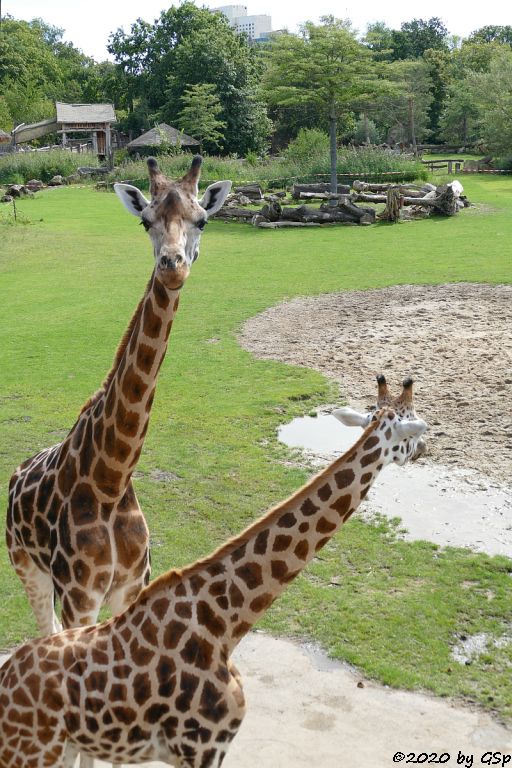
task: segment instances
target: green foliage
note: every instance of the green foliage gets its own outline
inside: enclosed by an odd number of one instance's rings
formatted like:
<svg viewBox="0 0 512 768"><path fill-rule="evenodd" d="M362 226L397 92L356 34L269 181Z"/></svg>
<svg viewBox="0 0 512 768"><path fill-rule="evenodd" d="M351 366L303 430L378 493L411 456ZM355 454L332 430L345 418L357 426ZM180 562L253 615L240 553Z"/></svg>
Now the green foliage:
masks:
<svg viewBox="0 0 512 768"><path fill-rule="evenodd" d="M218 118L222 112L222 107L215 84L203 83L189 86L185 90L181 99L183 105L179 115L179 124L181 130L197 139L200 143L200 152L205 147L209 149L222 148L226 123Z"/></svg>
<svg viewBox="0 0 512 768"><path fill-rule="evenodd" d="M360 144L366 143L373 144L379 144L382 140L382 136L376 124L373 120L369 119L367 115L361 114L356 122L353 133L353 137L356 142Z"/></svg>
<svg viewBox="0 0 512 768"><path fill-rule="evenodd" d="M84 165L84 156L64 150L52 150L47 152L27 152L12 154L0 155L0 183L4 184L15 183L24 183L32 179L38 179L46 183L55 175L61 175L65 177L76 172L77 168ZM87 165L97 165L97 158L87 155Z"/></svg>
<svg viewBox="0 0 512 768"><path fill-rule="evenodd" d="M217 179L231 179L235 185L250 182L257 182L265 189L282 189L298 181L327 181L330 173L329 153L325 143L325 134L318 132L304 132L306 138L299 139L298 148L293 144L278 157L271 160L266 158L254 164L231 158L204 155L201 180L202 188ZM422 164L394 154L371 148L359 148L341 147L340 152L339 172L341 176L349 174L375 180L386 179L386 173L394 172L397 180L425 179L428 173ZM108 178L109 183L122 180L129 181L142 189L148 189L146 161L139 159L133 160L127 159L120 168L115 168ZM165 174L172 178L176 178L184 174L190 166L190 154L182 152L179 156L159 155L159 164ZM310 144L307 139L311 133L319 133ZM317 147L313 152L310 146Z"/></svg>
<svg viewBox="0 0 512 768"><path fill-rule="evenodd" d="M283 157L290 162L298 166L309 167L312 163L323 162L328 157L329 147L329 136L325 133L317 129L300 129L295 139L291 141L286 149L283 153Z"/></svg>
<svg viewBox="0 0 512 768"><path fill-rule="evenodd" d="M139 20L132 25L129 35L120 29L110 37L109 51L114 55L123 95L123 106L127 108L130 120L125 119L122 126L132 130L149 127L150 119L156 119L178 127L185 89L206 84L214 85L222 108L218 119L226 125L223 130L225 151L242 155L251 150L264 152L270 127L265 108L256 91L259 73L257 54L248 44L246 38L237 34L229 25L224 16L186 1L161 13L159 18L151 25Z"/></svg>
<svg viewBox="0 0 512 768"><path fill-rule="evenodd" d="M9 129L23 122L28 123L51 117L54 113L54 101L97 101L105 97L114 65L107 63L99 65L69 44L61 41L63 30L49 25L40 19L35 19L31 22L19 21L7 16L2 21L0 36L0 90L4 104L0 120L10 123Z"/></svg>
<svg viewBox="0 0 512 768"><path fill-rule="evenodd" d="M439 17L433 17L428 20L418 19L402 23L400 31L393 30L392 37L393 59L414 59L422 57L428 49L448 50L447 44L448 30Z"/></svg>
<svg viewBox="0 0 512 768"><path fill-rule="evenodd" d="M467 86L473 99L479 110L479 134L491 151L502 154L506 154L512 152L512 50L507 46L503 46L491 61L488 72L478 72L470 74L466 80Z"/></svg>
<svg viewBox="0 0 512 768"><path fill-rule="evenodd" d="M496 42L502 44L512 45L512 26L508 25L503 26L495 25L487 25L471 33L469 40L477 42L488 43Z"/></svg>

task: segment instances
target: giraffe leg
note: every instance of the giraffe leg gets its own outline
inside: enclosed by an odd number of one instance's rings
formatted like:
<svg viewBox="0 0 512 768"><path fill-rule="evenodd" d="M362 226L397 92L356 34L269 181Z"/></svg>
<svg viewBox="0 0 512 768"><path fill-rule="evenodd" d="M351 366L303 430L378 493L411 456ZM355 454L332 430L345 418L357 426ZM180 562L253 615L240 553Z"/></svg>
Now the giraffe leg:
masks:
<svg viewBox="0 0 512 768"><path fill-rule="evenodd" d="M54 598L55 594L51 576L40 570L27 552L20 549L15 549L10 551L10 557L17 574L22 582L36 619L40 633L44 636L59 632L62 628L54 609Z"/></svg>
<svg viewBox="0 0 512 768"><path fill-rule="evenodd" d="M60 597L62 608L62 624L65 629L96 624L98 619L98 615L105 598L104 593L94 593L82 591L75 586L69 593L61 588L59 597Z"/></svg>

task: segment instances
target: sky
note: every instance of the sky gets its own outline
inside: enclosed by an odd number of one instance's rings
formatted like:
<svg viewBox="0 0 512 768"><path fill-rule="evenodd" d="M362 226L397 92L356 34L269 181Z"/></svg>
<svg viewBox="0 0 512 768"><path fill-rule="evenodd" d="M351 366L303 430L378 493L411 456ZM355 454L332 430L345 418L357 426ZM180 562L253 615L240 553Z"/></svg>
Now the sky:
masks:
<svg viewBox="0 0 512 768"><path fill-rule="evenodd" d="M488 0L484 3L469 3L465 0L430 0L424 9L413 3L382 4L382 0L369 0L357 3L350 3L346 0L318 0L314 3L297 0L248 0L236 4L247 5L249 14L267 14L271 16L273 30L286 28L292 32L296 31L299 24L308 20L318 22L321 16L328 15L351 20L355 29L364 34L367 24L376 21L384 21L388 27L399 29L402 23L417 18L427 19L437 16L443 21L450 33L464 37L476 29L491 24L506 25L511 23L510 7L502 0ZM140 17L149 22L153 22L165 8L178 4L178 0L93 0L78 4L72 0L0 0L1 15L9 14L15 18L25 20L40 17L46 22L64 29L64 39L98 61L110 58L106 49L109 34L121 26L128 33L131 23ZM196 0L197 5L213 8L229 3L212 0Z"/></svg>

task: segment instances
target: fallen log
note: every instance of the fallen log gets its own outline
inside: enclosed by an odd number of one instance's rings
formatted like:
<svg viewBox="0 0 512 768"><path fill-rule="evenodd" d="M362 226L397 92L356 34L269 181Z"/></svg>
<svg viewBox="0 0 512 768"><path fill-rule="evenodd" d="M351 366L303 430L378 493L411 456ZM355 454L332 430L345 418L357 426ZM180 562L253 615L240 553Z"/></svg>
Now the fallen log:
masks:
<svg viewBox="0 0 512 768"><path fill-rule="evenodd" d="M218 219L229 220L245 220L250 221L256 213L260 212L258 211L245 209L245 208L230 207L224 206L216 213L214 217Z"/></svg>
<svg viewBox="0 0 512 768"><path fill-rule="evenodd" d="M349 196L344 193L342 194L326 192L300 192L296 199L303 200L340 200Z"/></svg>
<svg viewBox="0 0 512 768"><path fill-rule="evenodd" d="M273 229L287 228L298 227L318 227L322 225L317 222L309 222L287 221L278 221L274 222L264 221L257 221L254 225L260 228Z"/></svg>
<svg viewBox="0 0 512 768"><path fill-rule="evenodd" d="M342 207L334 207L324 206L320 209L313 208L304 205L297 207L283 207L281 215L282 220L287 221L295 221L325 223L364 224L373 223L368 213L355 207L357 211L357 215L351 210L347 210Z"/></svg>
<svg viewBox="0 0 512 768"><path fill-rule="evenodd" d="M254 200L259 201L263 199L263 192L261 186L258 184L251 184L247 185L234 187L234 192L242 194L254 201Z"/></svg>
<svg viewBox="0 0 512 768"><path fill-rule="evenodd" d="M355 180L353 183L352 188L357 192L363 193L367 192L374 193L386 193L389 188L399 188L403 195L411 197L423 197L428 191L435 191L436 187L431 184L426 183L423 185L387 183L371 183Z"/></svg>
<svg viewBox="0 0 512 768"><path fill-rule="evenodd" d="M269 221L273 222L277 221L281 218L282 212L282 207L279 202L275 201L270 203L263 206L259 214Z"/></svg>
<svg viewBox="0 0 512 768"><path fill-rule="evenodd" d="M295 200L300 198L300 193L308 193L306 192L315 193L330 193L331 191L330 183L312 183L310 184L294 184L292 188L292 196ZM337 184L337 194L347 194L351 191L349 185Z"/></svg>

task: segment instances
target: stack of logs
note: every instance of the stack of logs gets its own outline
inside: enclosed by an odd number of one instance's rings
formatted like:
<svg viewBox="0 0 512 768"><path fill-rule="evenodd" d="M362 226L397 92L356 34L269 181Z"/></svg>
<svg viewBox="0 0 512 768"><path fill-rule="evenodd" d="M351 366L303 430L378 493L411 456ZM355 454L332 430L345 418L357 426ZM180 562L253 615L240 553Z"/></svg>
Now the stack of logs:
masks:
<svg viewBox="0 0 512 768"><path fill-rule="evenodd" d="M461 193L463 188L457 181L437 188L430 184L423 185L369 184L355 180L352 187L338 185L337 193L330 193L328 184L293 185L292 198L299 201L322 200L319 208L302 204L296 207L283 205L286 192L264 195L259 184L236 188L216 217L228 221L240 221L250 223L261 228L308 227L329 224L341 224L362 226L372 224L378 220L395 221L434 214L453 215L461 208L469 204ZM248 204L264 200L265 204L258 210L245 208ZM386 207L378 214L375 203L385 203ZM371 203L372 207L359 205L355 203Z"/></svg>

